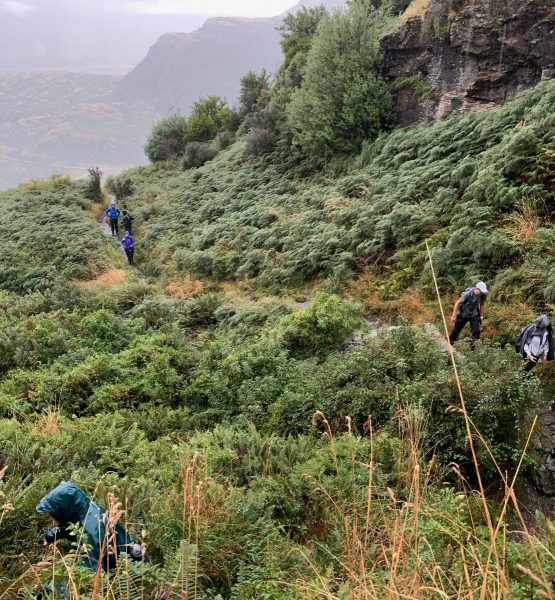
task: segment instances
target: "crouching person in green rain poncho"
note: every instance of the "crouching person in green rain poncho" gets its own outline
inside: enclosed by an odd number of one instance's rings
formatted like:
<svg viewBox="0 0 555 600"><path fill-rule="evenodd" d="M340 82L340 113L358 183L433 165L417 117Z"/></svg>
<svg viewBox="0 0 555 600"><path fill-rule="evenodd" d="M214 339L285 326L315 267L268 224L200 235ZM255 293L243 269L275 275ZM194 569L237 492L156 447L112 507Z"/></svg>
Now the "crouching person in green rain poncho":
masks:
<svg viewBox="0 0 555 600"><path fill-rule="evenodd" d="M37 512L49 514L56 522L57 526L48 530L44 536L45 543L52 543L61 539L72 539L77 542L79 546L85 545L83 552L83 565L96 572L100 567L106 571L115 567L120 555L125 554L132 560L137 561L150 562L143 547L130 535L120 523L109 523L109 513L100 507L87 496L79 486L71 482L62 482L39 501L36 507ZM86 537L81 544L79 539L71 536L71 528L76 524Z"/></svg>

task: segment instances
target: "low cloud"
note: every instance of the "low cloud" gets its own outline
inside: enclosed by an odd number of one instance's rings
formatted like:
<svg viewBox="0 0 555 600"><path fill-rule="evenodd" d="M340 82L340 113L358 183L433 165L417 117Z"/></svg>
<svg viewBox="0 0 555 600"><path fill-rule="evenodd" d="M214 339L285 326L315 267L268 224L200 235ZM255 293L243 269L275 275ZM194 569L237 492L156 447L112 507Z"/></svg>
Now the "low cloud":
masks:
<svg viewBox="0 0 555 600"><path fill-rule="evenodd" d="M282 13L294 4L294 0L266 0L262 3L258 0L166 0L127 0L116 5L118 9L127 12L146 14L175 14L237 16L274 16Z"/></svg>
<svg viewBox="0 0 555 600"><path fill-rule="evenodd" d="M36 6L15 0L0 0L0 7L9 12L19 17L23 17L35 10Z"/></svg>

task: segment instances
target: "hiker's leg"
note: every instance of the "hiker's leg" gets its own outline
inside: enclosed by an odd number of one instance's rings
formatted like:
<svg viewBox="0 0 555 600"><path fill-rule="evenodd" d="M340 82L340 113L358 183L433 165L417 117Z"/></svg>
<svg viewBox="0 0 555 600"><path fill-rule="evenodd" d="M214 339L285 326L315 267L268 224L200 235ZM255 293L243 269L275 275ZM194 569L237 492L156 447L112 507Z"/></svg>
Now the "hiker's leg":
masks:
<svg viewBox="0 0 555 600"><path fill-rule="evenodd" d="M530 373L537 365L539 361L533 362L535 361L528 360L526 365L524 369L525 373Z"/></svg>
<svg viewBox="0 0 555 600"><path fill-rule="evenodd" d="M116 235L119 236L119 223L118 219L116 219L114 220L115 226Z"/></svg>
<svg viewBox="0 0 555 600"><path fill-rule="evenodd" d="M131 265L135 264L134 263L134 248L131 248L129 251L129 260Z"/></svg>
<svg viewBox="0 0 555 600"><path fill-rule="evenodd" d="M468 321L459 315L456 320L452 330L449 337L449 340L452 346L456 342L462 330Z"/></svg>
<svg viewBox="0 0 555 600"><path fill-rule="evenodd" d="M113 237L115 234L115 227L114 220L112 219L110 219L110 223L111 233Z"/></svg>
<svg viewBox="0 0 555 600"><path fill-rule="evenodd" d="M125 249L125 251L128 261L128 262L130 265L132 261L131 256L131 250L129 249Z"/></svg>
<svg viewBox="0 0 555 600"><path fill-rule="evenodd" d="M480 334L481 322L479 316L475 316L470 319L472 337L470 346L473 351L475 348L475 342L480 339Z"/></svg>

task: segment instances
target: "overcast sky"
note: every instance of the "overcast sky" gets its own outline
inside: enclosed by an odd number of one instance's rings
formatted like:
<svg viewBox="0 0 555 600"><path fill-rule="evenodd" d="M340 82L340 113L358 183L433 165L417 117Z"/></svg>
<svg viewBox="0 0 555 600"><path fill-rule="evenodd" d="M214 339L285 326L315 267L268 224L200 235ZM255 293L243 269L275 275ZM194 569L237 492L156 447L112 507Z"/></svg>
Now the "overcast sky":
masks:
<svg viewBox="0 0 555 600"><path fill-rule="evenodd" d="M63 5L68 9L75 10L94 7L95 10L104 10L108 12L127 12L143 14L181 14L219 16L269 17L280 14L295 4L295 0L0 0L0 6L20 16L24 16L34 11L36 7L46 8Z"/></svg>

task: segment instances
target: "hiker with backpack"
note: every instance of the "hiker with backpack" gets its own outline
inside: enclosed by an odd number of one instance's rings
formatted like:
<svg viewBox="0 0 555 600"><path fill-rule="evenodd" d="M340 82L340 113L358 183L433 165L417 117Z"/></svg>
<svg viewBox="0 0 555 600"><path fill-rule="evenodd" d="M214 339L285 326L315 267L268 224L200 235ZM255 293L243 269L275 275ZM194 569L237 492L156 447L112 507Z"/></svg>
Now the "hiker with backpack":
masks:
<svg viewBox="0 0 555 600"><path fill-rule="evenodd" d="M113 237L119 236L119 219L121 212L116 206L116 202L113 200L111 203L110 207L105 210L105 214L108 218L110 223L111 233Z"/></svg>
<svg viewBox="0 0 555 600"><path fill-rule="evenodd" d="M486 300L488 292L487 286L483 281L479 281L475 287L464 290L454 306L452 316L452 320L453 328L449 337L450 345L454 345L466 324L470 323L472 336L471 349L475 349L475 343L480 337L481 324L484 317L484 304Z"/></svg>
<svg viewBox="0 0 555 600"><path fill-rule="evenodd" d="M107 511L98 505L77 485L70 481L63 481L40 500L36 507L37 513L50 515L57 525L48 530L43 537L43 545L53 544L63 539L72 541L80 550L83 566L95 572L101 569L107 571L117 566L120 555L128 556L129 560L146 563L151 562L143 545L127 532L123 525L109 518Z"/></svg>
<svg viewBox="0 0 555 600"><path fill-rule="evenodd" d="M129 265L134 265L133 259L134 255L134 250L135 242L129 231L126 231L122 240L122 244L128 259Z"/></svg>
<svg viewBox="0 0 555 600"><path fill-rule="evenodd" d="M123 216L123 223L125 231L132 235L132 224L134 220L134 218L131 214L126 205L124 205L123 208L122 212Z"/></svg>
<svg viewBox="0 0 555 600"><path fill-rule="evenodd" d="M545 362L550 354L552 342L552 330L549 318L545 315L541 315L536 319L535 323L522 328L514 348L527 362L524 369L526 373L530 373L540 362Z"/></svg>

